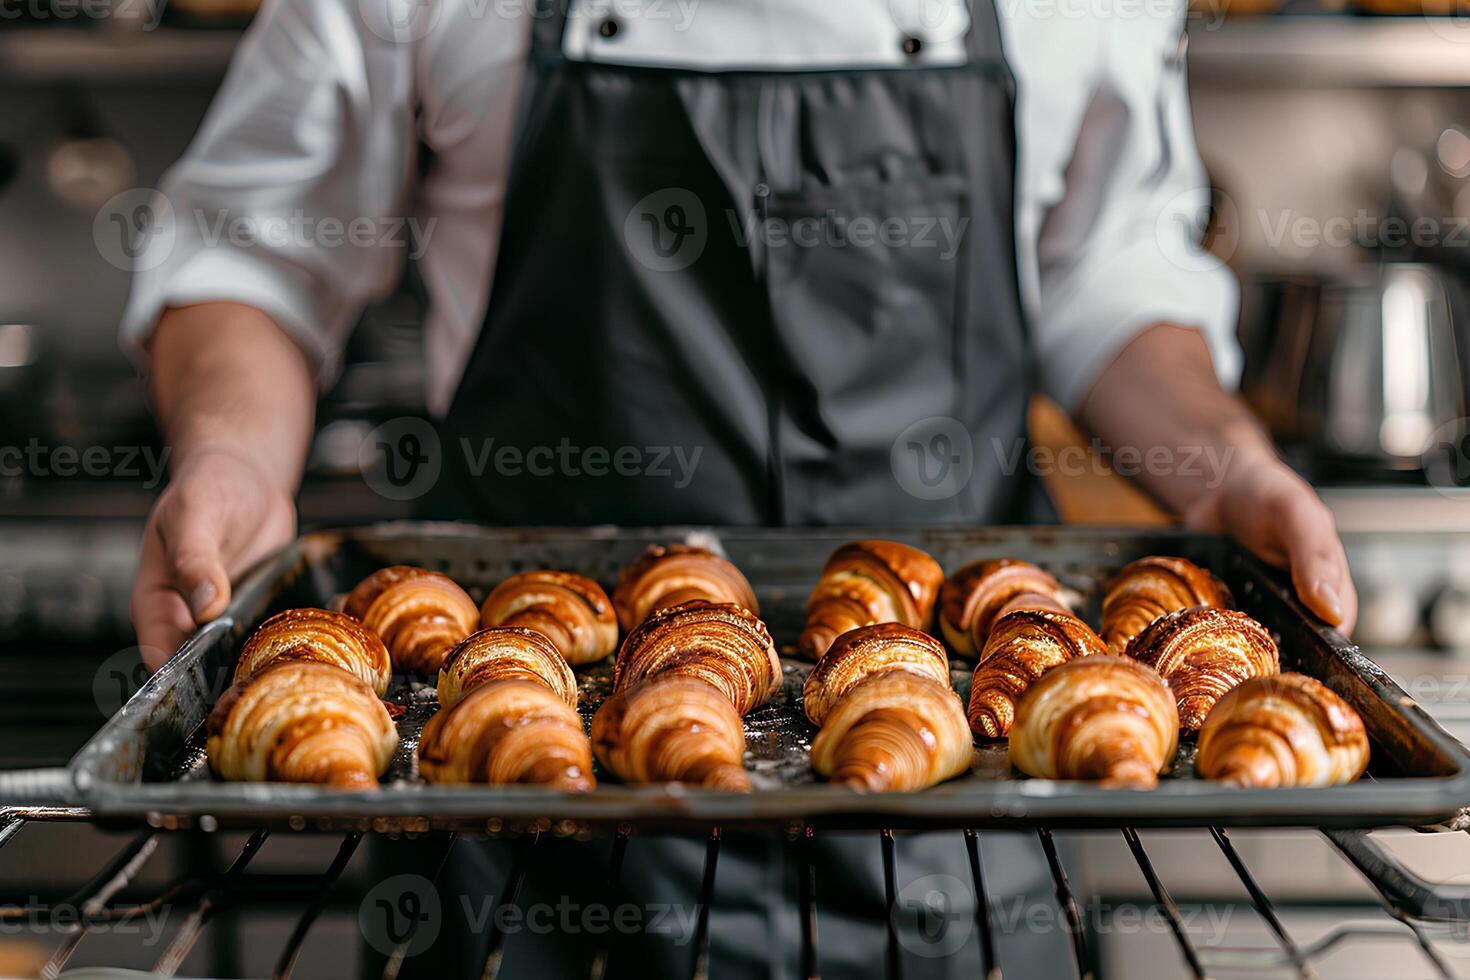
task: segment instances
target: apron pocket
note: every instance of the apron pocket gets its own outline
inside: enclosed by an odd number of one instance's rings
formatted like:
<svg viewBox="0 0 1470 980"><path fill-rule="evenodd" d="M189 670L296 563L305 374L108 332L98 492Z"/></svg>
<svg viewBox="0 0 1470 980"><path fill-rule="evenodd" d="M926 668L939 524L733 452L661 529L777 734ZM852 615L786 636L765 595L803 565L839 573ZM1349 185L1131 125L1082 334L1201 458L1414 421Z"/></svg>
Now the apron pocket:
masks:
<svg viewBox="0 0 1470 980"><path fill-rule="evenodd" d="M897 437L920 419L959 416L962 382L959 325L964 322L962 277L969 215L966 184L960 175L938 175L892 182L833 186L770 195L756 231L766 264L771 320L791 373L782 383L777 434L787 519L809 520L807 498L817 496L827 502L818 520L832 521L831 506L846 496L870 511L879 484L900 505L903 497L890 472L889 454Z"/></svg>

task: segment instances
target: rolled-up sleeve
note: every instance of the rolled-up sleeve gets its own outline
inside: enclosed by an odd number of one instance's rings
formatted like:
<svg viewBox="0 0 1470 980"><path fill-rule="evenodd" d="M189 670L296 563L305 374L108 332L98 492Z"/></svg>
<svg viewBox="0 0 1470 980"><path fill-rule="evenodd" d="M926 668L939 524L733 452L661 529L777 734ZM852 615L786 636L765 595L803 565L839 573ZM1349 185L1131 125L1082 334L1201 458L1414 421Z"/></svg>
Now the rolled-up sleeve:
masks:
<svg viewBox="0 0 1470 980"><path fill-rule="evenodd" d="M261 309L298 342L315 363L320 383L329 383L338 372L346 339L366 303L393 288L408 246L407 185L414 127L409 102L411 46L376 41L364 31L355 0L268 0L236 52L222 88L188 151L163 179L155 211L167 234L153 234L137 257L134 283L121 328L123 347L139 357L164 308L210 301L235 301Z"/></svg>
<svg viewBox="0 0 1470 980"><path fill-rule="evenodd" d="M1178 21L1169 23L1115 25L1098 50L1098 68L1090 86L1078 86L1076 142L1060 157L1051 200L1032 201L1033 240L1036 244L1032 306L1039 383L1042 391L1070 410L1076 408L1098 376L1129 341L1151 325L1162 322L1199 330L1208 342L1218 376L1227 388L1237 384L1241 360L1235 333L1239 290L1232 272L1198 244L1211 194L1194 142ZM1045 174L1032 187L1045 198Z"/></svg>

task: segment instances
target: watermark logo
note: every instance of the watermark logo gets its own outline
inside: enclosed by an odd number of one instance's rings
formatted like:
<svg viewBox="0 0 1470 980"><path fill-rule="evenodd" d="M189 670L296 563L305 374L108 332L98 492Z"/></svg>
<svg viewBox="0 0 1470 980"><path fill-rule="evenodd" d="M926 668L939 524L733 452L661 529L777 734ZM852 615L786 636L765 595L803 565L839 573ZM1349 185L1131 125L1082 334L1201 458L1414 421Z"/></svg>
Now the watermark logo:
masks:
<svg viewBox="0 0 1470 980"><path fill-rule="evenodd" d="M442 468L442 455L439 437L433 425L425 419L414 417L399 417L385 422L373 429L359 447L358 465L365 481L375 492L388 499L398 501L414 500L424 495L437 483Z"/></svg>
<svg viewBox="0 0 1470 980"><path fill-rule="evenodd" d="M359 13L367 29L382 40L392 43L414 43L426 37L438 24L443 6L441 0L359 0Z"/></svg>
<svg viewBox="0 0 1470 980"><path fill-rule="evenodd" d="M359 927L366 942L375 950L385 955L392 955L401 948L405 957L412 957L430 948L438 936L442 921L440 897L431 880L418 874L401 874L384 879L365 894L358 910Z"/></svg>
<svg viewBox="0 0 1470 980"><path fill-rule="evenodd" d="M93 224L93 238L99 253L110 265L127 272L147 271L161 265L171 254L177 238L177 223L172 203L160 192L151 188L133 188L116 194L105 203L95 216Z"/></svg>
<svg viewBox="0 0 1470 980"><path fill-rule="evenodd" d="M1232 258L1239 246L1241 229L1238 210L1230 196L1214 189L1196 188L1178 193L1164 205L1155 220L1155 240L1160 250L1170 263L1184 271L1193 273L1210 271Z"/></svg>
<svg viewBox="0 0 1470 980"><path fill-rule="evenodd" d="M676 187L662 189L646 196L636 203L625 219L623 232L626 245L635 259L648 268L662 272L678 271L687 268L700 258L707 244L709 231L706 213L701 200L690 190Z"/></svg>
<svg viewBox="0 0 1470 980"><path fill-rule="evenodd" d="M919 38L930 43L951 41L964 36L969 29L970 19L967 6L964 0L889 0L889 10L892 21L906 36Z"/></svg>
<svg viewBox="0 0 1470 980"><path fill-rule="evenodd" d="M900 944L911 953L924 958L947 958L957 953L965 945L974 927L973 888L956 876L941 873L923 876L914 880L898 891L892 913L892 924Z"/></svg>
<svg viewBox="0 0 1470 980"><path fill-rule="evenodd" d="M1470 485L1470 419L1454 419L1442 425L1431 434L1421 458L1421 464L1427 483L1444 495L1457 499L1470 498Z"/></svg>
<svg viewBox="0 0 1470 980"><path fill-rule="evenodd" d="M94 675L92 689L95 704L103 718L111 718L145 685L150 675L144 660L145 654L156 655L155 660L163 660L162 651L140 647L130 647L118 651L105 659L98 667Z"/></svg>
<svg viewBox="0 0 1470 980"><path fill-rule="evenodd" d="M1470 45L1470 5L1461 2L1453 5L1452 9L1437 13L1431 13L1426 10L1423 15L1432 33L1450 42Z"/></svg>
<svg viewBox="0 0 1470 980"><path fill-rule="evenodd" d="M969 432L959 420L944 416L935 416L918 421L906 428L893 443L890 452L890 464L895 479L904 491L921 500L940 500L954 497L968 486L974 467L974 446Z"/></svg>

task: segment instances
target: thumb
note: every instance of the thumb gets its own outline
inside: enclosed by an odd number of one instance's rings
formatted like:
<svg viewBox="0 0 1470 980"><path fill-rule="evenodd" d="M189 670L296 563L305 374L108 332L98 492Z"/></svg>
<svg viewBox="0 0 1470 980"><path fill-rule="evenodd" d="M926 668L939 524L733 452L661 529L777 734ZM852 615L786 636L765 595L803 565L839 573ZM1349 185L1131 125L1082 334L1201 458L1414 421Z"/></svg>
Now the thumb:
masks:
<svg viewBox="0 0 1470 980"><path fill-rule="evenodd" d="M230 599L230 581L221 558L219 534L208 514L198 506L183 506L174 509L169 518L160 524L160 531L175 590L181 595L196 623L201 624L222 614Z"/></svg>

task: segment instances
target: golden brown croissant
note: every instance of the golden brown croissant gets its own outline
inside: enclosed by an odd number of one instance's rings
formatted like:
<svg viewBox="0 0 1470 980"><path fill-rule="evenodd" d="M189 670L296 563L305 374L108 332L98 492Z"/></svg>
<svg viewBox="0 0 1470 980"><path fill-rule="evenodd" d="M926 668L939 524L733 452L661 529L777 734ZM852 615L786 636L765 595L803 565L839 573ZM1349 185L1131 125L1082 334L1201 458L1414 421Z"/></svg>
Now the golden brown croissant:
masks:
<svg viewBox="0 0 1470 980"><path fill-rule="evenodd" d="M1077 657L1106 654L1107 650L1100 638L1082 621L1068 613L1025 609L1009 613L998 620L990 632L972 679L968 715L970 726L976 735L992 739L1006 736L1014 723L1016 704L1030 687L1047 671Z"/></svg>
<svg viewBox="0 0 1470 980"><path fill-rule="evenodd" d="M436 783L534 783L577 793L594 789L590 746L578 713L540 681L514 677L486 682L472 689L450 709L441 709L425 725L418 749L420 771L426 780Z"/></svg>
<svg viewBox="0 0 1470 980"><path fill-rule="evenodd" d="M1009 738L1009 759L1016 768L1032 776L1049 779L1100 780L1105 787L1151 788L1157 784L1157 776L1171 764L1178 747L1179 721L1174 698L1161 677L1152 668L1126 657L1099 655L1074 659L1044 674L1021 699Z"/></svg>
<svg viewBox="0 0 1470 980"><path fill-rule="evenodd" d="M672 544L667 546L652 545L622 570L612 597L619 621L625 633L633 630L653 612L695 600L701 600L719 604L729 603L745 608L758 615L759 611L754 593L745 577L731 562L702 547Z"/></svg>
<svg viewBox="0 0 1470 980"><path fill-rule="evenodd" d="M966 772L973 758L973 746L960 702L951 687L928 676L901 670L872 675L855 684L837 704L812 743L811 756L814 769L832 781L865 792L902 792L923 789Z"/></svg>
<svg viewBox="0 0 1470 980"><path fill-rule="evenodd" d="M741 718L723 692L697 677L669 673L617 693L604 702L592 721L592 742L597 758L620 778L633 783L682 782L718 790L748 793L751 784L742 764L745 740Z"/></svg>
<svg viewBox="0 0 1470 980"><path fill-rule="evenodd" d="M447 653L479 626L479 610L467 593L446 576L427 570L398 566L380 570L367 578L349 594L343 609L350 615L359 610L362 622L381 637L398 669L418 674L429 674L438 669Z"/></svg>
<svg viewBox="0 0 1470 980"><path fill-rule="evenodd" d="M248 639L239 656L233 678L237 684L273 665L289 661L313 661L329 664L347 671L367 683L379 697L385 695L391 681L392 665L387 651L379 637L356 619L343 614L320 609L305 608L287 610L267 619Z"/></svg>
<svg viewBox="0 0 1470 980"><path fill-rule="evenodd" d="M576 708L578 693L576 679L566 661L545 635L537 631L516 627L484 628L466 638L447 656L439 672L437 690L441 709L452 707L473 689L491 681L512 678L530 680L540 683L570 707Z"/></svg>
<svg viewBox="0 0 1470 980"><path fill-rule="evenodd" d="M1227 587L1209 572L1182 558L1151 556L1130 563L1117 573L1106 588L1103 602L1100 635L1114 653L1123 654L1133 639L1160 616L1176 610L1199 606L1232 608L1233 600Z"/></svg>
<svg viewBox="0 0 1470 980"><path fill-rule="evenodd" d="M1364 773L1369 757L1369 743L1361 717L1344 701L1317 680L1294 672L1273 677L1255 678L1243 682L1221 698L1206 718L1200 733L1196 768L1201 776L1241 787L1324 786L1352 782Z"/></svg>
<svg viewBox="0 0 1470 980"><path fill-rule="evenodd" d="M885 623L848 631L838 637L808 675L803 688L803 704L806 715L814 725L821 726L834 707L850 688L871 675L893 670L902 670L925 675L947 686L950 682L948 660L942 645L931 636L897 623Z"/></svg>
<svg viewBox="0 0 1470 980"><path fill-rule="evenodd" d="M830 556L807 604L808 619L798 642L799 653L810 659L819 659L839 635L855 628L892 621L921 631L929 625L938 589L943 579L942 569L931 556L913 547L891 541L865 540L842 545Z"/></svg>
<svg viewBox="0 0 1470 980"><path fill-rule="evenodd" d="M782 679L780 661L766 626L749 610L736 605L695 601L674 607L662 609L649 616L623 641L614 666L614 689L621 692L665 672L701 678L723 693L741 716L768 700L779 690Z"/></svg>
<svg viewBox="0 0 1470 980"><path fill-rule="evenodd" d="M378 777L385 772L398 745L398 733L383 703L363 680L336 666L307 660L283 660L227 689L209 716L207 727L207 755L215 773L227 780L321 783L344 789L376 788Z"/></svg>
<svg viewBox="0 0 1470 980"><path fill-rule="evenodd" d="M809 676L803 698L808 716L821 726L811 747L813 769L832 780L863 792L911 791L924 788L967 771L973 756L973 746L960 702L950 686L947 659L942 645L932 637L899 623L883 623L858 628L839 635Z"/></svg>
<svg viewBox="0 0 1470 980"><path fill-rule="evenodd" d="M481 606L480 625L484 627L512 626L529 628L545 634L570 665L575 666L600 660L612 653L617 643L618 625L610 599L595 581L569 572L544 570L520 573L504 581L492 591Z"/></svg>
<svg viewBox="0 0 1470 980"><path fill-rule="evenodd" d="M1006 614L1019 609L1040 609L1069 613L1060 584L1049 573L1027 562L1011 559L977 561L964 566L945 580L939 594L939 620L944 637L954 652L964 657L975 658L984 647L993 624Z"/></svg>
<svg viewBox="0 0 1470 980"><path fill-rule="evenodd" d="M1197 731L1216 702L1236 685L1249 678L1279 674L1279 653L1269 633L1251 617L1238 611L1206 607L1196 607L1170 613L1154 621L1128 645L1127 655L1152 667L1164 677L1176 695L1181 722L1186 731Z"/></svg>

